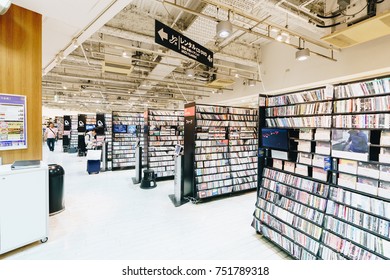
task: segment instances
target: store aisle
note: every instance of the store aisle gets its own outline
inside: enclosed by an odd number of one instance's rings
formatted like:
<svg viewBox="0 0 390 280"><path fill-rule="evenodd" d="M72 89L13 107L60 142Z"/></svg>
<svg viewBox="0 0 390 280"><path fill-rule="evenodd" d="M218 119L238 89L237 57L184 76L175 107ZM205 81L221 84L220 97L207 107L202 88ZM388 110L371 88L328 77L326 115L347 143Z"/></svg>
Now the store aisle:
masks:
<svg viewBox="0 0 390 280"><path fill-rule="evenodd" d="M65 168L65 188L66 210L50 218L49 240L46 244L35 243L1 256L1 259L153 259L288 259L286 255L267 241L259 242L260 236L256 234L250 224L256 196L255 192L196 205L189 203L175 209L167 195L173 193L173 181L158 182L157 188L150 190L143 190L132 184L133 171L107 172L89 176L86 170L86 159L78 157L74 154L65 154L60 151L60 142L53 153L44 146L44 160L48 163L58 163Z"/></svg>

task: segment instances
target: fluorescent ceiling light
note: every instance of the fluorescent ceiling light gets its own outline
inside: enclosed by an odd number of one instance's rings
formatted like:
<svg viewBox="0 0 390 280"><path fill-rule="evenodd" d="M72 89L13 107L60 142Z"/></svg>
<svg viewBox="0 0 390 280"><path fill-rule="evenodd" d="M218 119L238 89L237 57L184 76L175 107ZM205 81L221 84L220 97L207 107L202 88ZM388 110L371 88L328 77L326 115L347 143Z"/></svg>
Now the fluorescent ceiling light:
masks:
<svg viewBox="0 0 390 280"><path fill-rule="evenodd" d="M303 49L301 49L296 52L296 59L300 61L302 61L307 60L310 56L310 50L307 48Z"/></svg>
<svg viewBox="0 0 390 280"><path fill-rule="evenodd" d="M4 15L7 12L11 5L11 1L9 0L0 0L0 15Z"/></svg>
<svg viewBox="0 0 390 280"><path fill-rule="evenodd" d="M217 36L221 38L227 38L232 32L232 23L231 25L230 21L219 21L217 25Z"/></svg>

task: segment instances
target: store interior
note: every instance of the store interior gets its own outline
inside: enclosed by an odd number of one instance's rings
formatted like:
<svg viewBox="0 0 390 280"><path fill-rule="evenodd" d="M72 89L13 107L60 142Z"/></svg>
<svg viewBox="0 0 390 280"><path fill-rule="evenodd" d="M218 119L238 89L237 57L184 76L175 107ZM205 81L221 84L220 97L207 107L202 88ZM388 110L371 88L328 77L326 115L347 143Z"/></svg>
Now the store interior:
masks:
<svg viewBox="0 0 390 280"><path fill-rule="evenodd" d="M5 183L0 193L0 260L23 260L182 259L337 260L390 259L390 143L390 55L390 1L336 0L271 1L267 0L118 0L52 1L0 0L0 177ZM15 168L16 161L40 161L39 166ZM353 148L358 136L365 139L365 148ZM54 152L49 149L50 130L53 134Z"/></svg>

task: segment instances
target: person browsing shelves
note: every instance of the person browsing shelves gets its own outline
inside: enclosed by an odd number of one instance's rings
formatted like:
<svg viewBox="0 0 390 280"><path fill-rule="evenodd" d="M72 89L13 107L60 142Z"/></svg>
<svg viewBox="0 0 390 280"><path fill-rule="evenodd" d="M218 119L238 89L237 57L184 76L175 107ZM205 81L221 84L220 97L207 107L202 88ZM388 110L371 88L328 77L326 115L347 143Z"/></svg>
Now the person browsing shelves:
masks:
<svg viewBox="0 0 390 280"><path fill-rule="evenodd" d="M87 150L92 149L96 147L96 130L94 129L90 130L92 131L87 132L85 136L85 140L86 148Z"/></svg>
<svg viewBox="0 0 390 280"><path fill-rule="evenodd" d="M58 129L53 126L55 125L51 122L50 122L48 127L45 130L44 136L46 140L49 150L53 152L55 147L55 141L57 140L58 134Z"/></svg>

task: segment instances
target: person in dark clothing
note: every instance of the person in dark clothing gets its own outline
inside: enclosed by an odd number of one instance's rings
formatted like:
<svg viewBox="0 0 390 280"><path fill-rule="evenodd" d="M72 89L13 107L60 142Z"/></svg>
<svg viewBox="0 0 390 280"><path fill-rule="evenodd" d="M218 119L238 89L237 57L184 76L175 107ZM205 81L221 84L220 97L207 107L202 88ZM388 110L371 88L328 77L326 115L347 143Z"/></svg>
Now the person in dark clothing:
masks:
<svg viewBox="0 0 390 280"><path fill-rule="evenodd" d="M360 153L364 153L368 152L368 138L366 134L361 131L357 130L350 130L348 133L350 134L349 138L347 141L347 146L349 143L349 151Z"/></svg>

